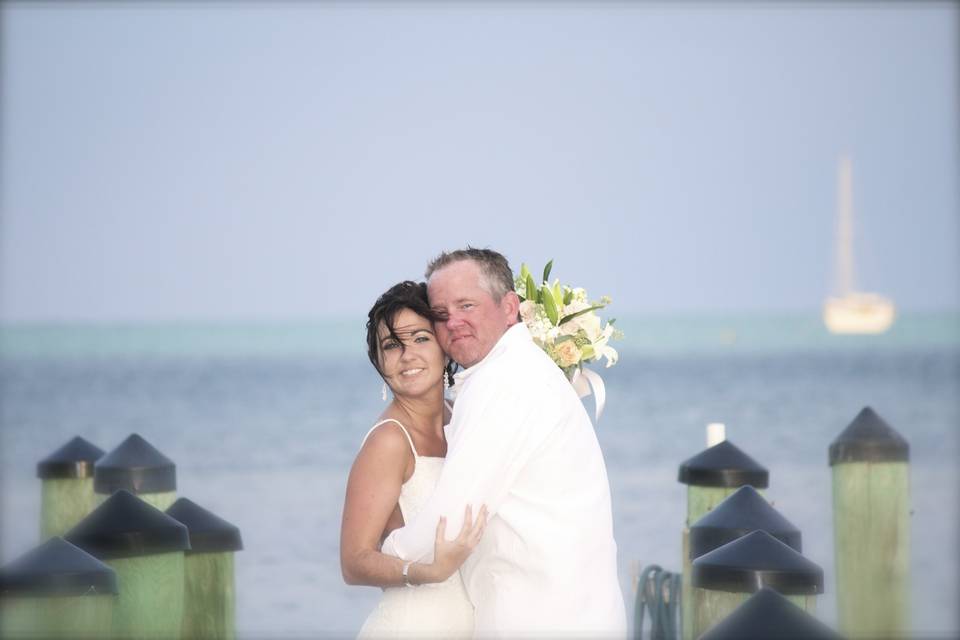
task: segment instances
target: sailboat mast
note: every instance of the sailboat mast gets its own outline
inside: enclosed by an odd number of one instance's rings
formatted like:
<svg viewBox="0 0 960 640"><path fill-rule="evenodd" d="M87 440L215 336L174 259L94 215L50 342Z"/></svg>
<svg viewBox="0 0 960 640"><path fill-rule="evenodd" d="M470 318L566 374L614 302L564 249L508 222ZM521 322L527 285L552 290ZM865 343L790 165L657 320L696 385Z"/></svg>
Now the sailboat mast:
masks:
<svg viewBox="0 0 960 640"><path fill-rule="evenodd" d="M839 295L845 296L854 290L854 281L852 247L853 241L852 180L852 167L850 157L845 155L840 158L838 169L838 197L837 201L838 213L837 244L837 283Z"/></svg>
<svg viewBox="0 0 960 640"><path fill-rule="evenodd" d="M831 333L850 334L876 334L886 332L894 322L895 308L893 301L875 293L860 292L855 289L853 250L853 240L852 161L846 154L839 158L838 169L837 194L836 272L836 296L827 298L824 304L823 317L825 325Z"/></svg>

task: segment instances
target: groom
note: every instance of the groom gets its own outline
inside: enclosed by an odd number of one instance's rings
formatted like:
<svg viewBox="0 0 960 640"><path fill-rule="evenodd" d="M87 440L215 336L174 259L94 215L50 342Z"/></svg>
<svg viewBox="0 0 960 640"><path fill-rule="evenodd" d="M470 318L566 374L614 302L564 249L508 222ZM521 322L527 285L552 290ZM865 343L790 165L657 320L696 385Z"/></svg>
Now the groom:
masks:
<svg viewBox="0 0 960 640"><path fill-rule="evenodd" d="M617 577L616 544L613 537L610 493L602 454L586 410L563 373L533 341L525 325L518 321L519 299L514 291L513 275L505 257L494 251L469 248L441 254L426 269L430 305L439 317L435 330L442 348L465 369L455 375L457 402L447 431L449 452L434 494L417 517L389 535L381 551L411 561L431 559L438 519L447 515L447 532L459 532L466 504L471 504L475 514L483 503L491 514L482 540L460 570L475 611L477 637L626 636L625 608Z"/></svg>

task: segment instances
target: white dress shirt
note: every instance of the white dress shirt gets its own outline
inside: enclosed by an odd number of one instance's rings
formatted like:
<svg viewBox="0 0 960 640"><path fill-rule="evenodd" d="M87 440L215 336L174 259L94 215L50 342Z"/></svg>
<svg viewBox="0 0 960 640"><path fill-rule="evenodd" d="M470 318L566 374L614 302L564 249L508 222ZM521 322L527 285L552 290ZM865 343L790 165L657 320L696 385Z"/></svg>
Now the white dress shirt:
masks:
<svg viewBox="0 0 960 640"><path fill-rule="evenodd" d="M447 516L446 538L451 539L460 529L466 504L472 504L474 515L484 503L491 514L483 538L461 569L466 589L476 609L476 636L481 637L626 636L625 608L617 577L617 547L613 536L610 491L603 458L593 427L583 405L563 373L534 342L522 322L507 330L483 361L455 375L458 394L448 432L448 454L436 489L418 516L387 536L381 551L411 561L432 561L436 526L441 515Z"/></svg>

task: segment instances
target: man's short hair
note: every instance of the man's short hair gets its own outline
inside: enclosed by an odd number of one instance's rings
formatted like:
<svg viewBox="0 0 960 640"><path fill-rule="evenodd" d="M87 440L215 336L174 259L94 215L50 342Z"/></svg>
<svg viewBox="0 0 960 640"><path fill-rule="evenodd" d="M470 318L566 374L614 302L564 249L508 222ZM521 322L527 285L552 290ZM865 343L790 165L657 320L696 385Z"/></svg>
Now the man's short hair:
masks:
<svg viewBox="0 0 960 640"><path fill-rule="evenodd" d="M464 249L447 252L443 252L429 263L424 276L428 281L433 273L453 263L468 260L474 261L479 267L481 274L481 284L491 295L495 301L499 302L505 294L514 290L514 278L513 273L505 256L495 251L488 249L479 249L468 246Z"/></svg>

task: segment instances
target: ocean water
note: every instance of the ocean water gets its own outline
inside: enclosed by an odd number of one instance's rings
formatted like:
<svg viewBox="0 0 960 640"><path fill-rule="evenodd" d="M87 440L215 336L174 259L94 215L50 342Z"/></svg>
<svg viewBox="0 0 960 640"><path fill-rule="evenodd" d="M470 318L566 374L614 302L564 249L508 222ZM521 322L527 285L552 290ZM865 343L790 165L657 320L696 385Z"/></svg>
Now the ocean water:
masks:
<svg viewBox="0 0 960 640"><path fill-rule="evenodd" d="M0 329L0 509L0 561L6 563L38 542L40 487L34 464L76 434L109 451L133 431L141 434L177 463L178 492L240 527L246 548L237 554L238 632L243 637L341 637L353 635L378 599L378 589L346 586L339 575L339 526L346 476L361 439L382 408L380 384L363 351L362 321L332 321L279 325L6 326ZM957 610L960 423L960 316L953 314L904 315L885 336L839 338L825 333L816 315L622 318L621 363L600 371L607 385L607 408L597 427L611 483L622 586L629 614L633 609L632 578L638 567L654 563L678 571L685 488L676 481L678 464L703 449L707 422L725 422L729 439L771 470L769 497L780 512L802 530L805 555L824 568L826 591L818 601L818 616L830 625L836 621L828 444L868 404L906 437L911 444L911 570L913 627L919 636L956 637L960 632Z"/></svg>

